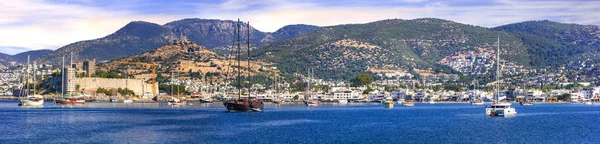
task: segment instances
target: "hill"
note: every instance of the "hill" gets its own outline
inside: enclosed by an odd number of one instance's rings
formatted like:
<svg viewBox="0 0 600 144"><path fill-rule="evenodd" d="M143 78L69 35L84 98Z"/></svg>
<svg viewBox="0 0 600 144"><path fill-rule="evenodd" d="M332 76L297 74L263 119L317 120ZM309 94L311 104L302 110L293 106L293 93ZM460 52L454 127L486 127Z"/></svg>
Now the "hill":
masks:
<svg viewBox="0 0 600 144"><path fill-rule="evenodd" d="M175 21L162 25L140 21L131 22L114 33L104 37L96 39L77 42L64 46L40 58L39 61L46 62L55 62L63 56L68 57L72 51L75 60L92 59L97 59L98 61L111 60L145 52L169 43L170 42L177 39L187 39L195 43L205 46L209 49L219 52L230 46L233 42L236 22L229 20L186 19ZM258 47L280 40L286 39L310 32L319 27L312 26L292 26L290 27L284 27L279 31L283 32L273 34L259 31L251 27L252 31L251 33L252 43ZM240 30L243 32L241 36L245 36L246 27L244 26Z"/></svg>
<svg viewBox="0 0 600 144"><path fill-rule="evenodd" d="M9 55L1 53L0 54L0 67L2 67L10 65L10 63L14 62L19 63L25 63L27 60L27 56L29 55L31 60L33 60L43 55L45 55L53 51L51 50L31 50L33 51L29 51L20 53L13 55Z"/></svg>
<svg viewBox="0 0 600 144"><path fill-rule="evenodd" d="M235 66L235 61L230 58L224 57L216 53L209 50L205 47L187 40L175 40L165 45L144 53L138 54L104 63L98 64L99 68L108 71L118 71L124 74L131 74L141 76L148 78L151 73L153 62L156 67L156 72L163 77L169 77L171 73L180 73L182 78L198 81L215 82L222 81L226 78L232 78L234 71L237 71L238 66ZM261 75L264 76L274 76L278 71L262 67L262 62L251 62L251 76ZM247 76L247 61L242 61L242 75Z"/></svg>
<svg viewBox="0 0 600 144"><path fill-rule="evenodd" d="M587 56L583 54L596 54L600 48L600 26L587 25L565 24L544 20L542 21L529 21L506 25L493 28L495 30L510 32L513 35L521 39L522 41L528 49L529 53L532 54L533 63L530 64L538 67L549 66L555 66L567 63L577 56ZM598 59L596 55L591 55L589 58Z"/></svg>
<svg viewBox="0 0 600 144"><path fill-rule="evenodd" d="M423 18L425 19L405 20L396 19L385 20L364 24L356 24L325 27L305 35L278 42L255 51L254 55L273 63L285 73L300 73L309 67L316 68L319 78L347 80L359 73L381 70L394 70L431 69L437 72L456 73L447 66L439 63L442 59L480 49L487 50L490 55L495 53L496 42L497 36L501 37L501 57L517 65L529 65L530 61L528 51L519 38L503 31L496 31L487 28L469 25L439 19Z"/></svg>

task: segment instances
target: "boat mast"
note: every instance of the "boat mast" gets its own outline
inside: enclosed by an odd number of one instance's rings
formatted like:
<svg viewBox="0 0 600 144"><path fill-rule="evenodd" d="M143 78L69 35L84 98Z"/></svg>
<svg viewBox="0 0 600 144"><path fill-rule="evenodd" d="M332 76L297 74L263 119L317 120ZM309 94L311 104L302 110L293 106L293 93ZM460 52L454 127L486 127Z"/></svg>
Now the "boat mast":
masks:
<svg viewBox="0 0 600 144"><path fill-rule="evenodd" d="M251 78L250 80L250 67L251 69L250 64L251 61L250 56L250 25L248 20L247 25L247 48L248 58L247 56L248 64L248 71L247 75L248 87L249 88L248 91L248 98L252 97L251 96L251 90L252 86L250 82Z"/></svg>
<svg viewBox="0 0 600 144"><path fill-rule="evenodd" d="M496 100L496 103L499 103L499 98L500 94L499 85L500 69L500 60L499 56L500 50L499 35L498 37L497 42L498 46L497 44L497 56L496 60L497 62L497 66L496 83L496 93L497 91L496 98L497 96Z"/></svg>
<svg viewBox="0 0 600 144"><path fill-rule="evenodd" d="M34 89L33 94L34 95L36 95L36 63L37 62L33 61L32 69L33 81L33 91Z"/></svg>
<svg viewBox="0 0 600 144"><path fill-rule="evenodd" d="M241 99L242 97L242 81L241 79L242 75L242 71L240 65L241 65L240 62L241 58L240 60L240 20L238 17L237 30L237 45L238 43L237 53L235 57L237 58L238 62L238 85L240 85L240 87L238 89L238 99Z"/></svg>
<svg viewBox="0 0 600 144"><path fill-rule="evenodd" d="M65 59L63 55L62 59L61 74L61 97L65 98L64 97L64 70L65 66L64 68Z"/></svg>
<svg viewBox="0 0 600 144"><path fill-rule="evenodd" d="M26 96L29 95L30 91L29 90L29 78L28 73L29 75L29 69L30 57L28 54L27 58L26 71L26 75L24 76L27 76L25 80L26 81L25 86L26 90L25 94Z"/></svg>

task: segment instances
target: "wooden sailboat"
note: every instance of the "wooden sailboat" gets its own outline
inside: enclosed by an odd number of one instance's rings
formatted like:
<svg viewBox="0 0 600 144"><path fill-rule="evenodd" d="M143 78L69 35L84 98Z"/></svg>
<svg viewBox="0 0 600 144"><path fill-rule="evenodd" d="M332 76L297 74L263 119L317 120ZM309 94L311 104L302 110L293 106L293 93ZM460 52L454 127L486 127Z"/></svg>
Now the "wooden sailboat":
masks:
<svg viewBox="0 0 600 144"><path fill-rule="evenodd" d="M181 100L180 98L179 85L177 88L177 98L173 97L170 97L172 98L168 100L168 104L171 105L179 106L181 105L185 105L186 101L185 100ZM172 95L170 96L173 96L173 91L174 91L173 87L174 85L173 81L173 77L171 74L171 88L172 86L171 91Z"/></svg>
<svg viewBox="0 0 600 144"><path fill-rule="evenodd" d="M241 98L242 90L241 92L242 85L241 78L240 49L240 22L238 18L237 29L237 53L236 57L238 62L238 75L237 79L240 86L240 88L238 88L238 98L236 99L232 99L225 101L224 100L224 105L228 111L232 112L239 111L262 111L264 106L263 102L255 98L251 97L250 87L248 90L248 97L243 99ZM248 51L247 49L248 55L248 78L250 75L250 26L248 21L248 29L247 27L248 33Z"/></svg>
<svg viewBox="0 0 600 144"><path fill-rule="evenodd" d="M29 67L29 60L30 58L28 54L27 60L27 64L26 69L23 73L23 88L21 88L21 92L20 96L25 95L27 95L26 96L19 99L19 106L42 106L44 102L44 97L36 94L36 90L35 85L36 81L35 72L35 61L34 63L34 67L32 71L34 87L33 85L33 94L30 94L29 83L28 84L29 79L28 75Z"/></svg>
<svg viewBox="0 0 600 144"><path fill-rule="evenodd" d="M308 81L308 86L307 91L305 95L304 101L305 105L310 107L311 106L316 106L318 105L318 101L312 99L312 92L311 85L313 77L312 78L313 72L313 70L309 69L308 74L308 76L307 74L309 80Z"/></svg>
<svg viewBox="0 0 600 144"><path fill-rule="evenodd" d="M72 80L71 78L67 78L65 79L65 70L69 70L64 66L64 56L63 59L61 73L62 75L61 94L62 97L58 99L55 99L56 104L63 105L83 104L85 104L85 100L81 97L73 97L72 90L69 90L64 86L65 80L69 83L73 81ZM67 93L66 97L64 93L64 92L66 89L68 93ZM72 65L72 53L71 55L71 67ZM73 76L68 76L71 77Z"/></svg>

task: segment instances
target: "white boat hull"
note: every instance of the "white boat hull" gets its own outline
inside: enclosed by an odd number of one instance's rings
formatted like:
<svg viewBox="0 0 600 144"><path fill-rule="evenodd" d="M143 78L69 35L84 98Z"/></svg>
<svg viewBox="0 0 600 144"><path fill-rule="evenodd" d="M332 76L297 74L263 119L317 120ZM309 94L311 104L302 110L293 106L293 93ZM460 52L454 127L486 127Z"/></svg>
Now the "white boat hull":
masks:
<svg viewBox="0 0 600 144"><path fill-rule="evenodd" d="M18 105L25 106L42 106L44 104L44 100L33 101L31 100L20 100L20 104Z"/></svg>
<svg viewBox="0 0 600 144"><path fill-rule="evenodd" d="M492 105L491 107L487 107L486 110L486 116L495 117L508 117L515 116L517 115L517 111L508 104L503 104L505 105ZM499 106L501 108L494 108L494 106L498 107Z"/></svg>
<svg viewBox="0 0 600 144"><path fill-rule="evenodd" d="M122 102L128 104L129 103L133 103L133 100L125 100Z"/></svg>

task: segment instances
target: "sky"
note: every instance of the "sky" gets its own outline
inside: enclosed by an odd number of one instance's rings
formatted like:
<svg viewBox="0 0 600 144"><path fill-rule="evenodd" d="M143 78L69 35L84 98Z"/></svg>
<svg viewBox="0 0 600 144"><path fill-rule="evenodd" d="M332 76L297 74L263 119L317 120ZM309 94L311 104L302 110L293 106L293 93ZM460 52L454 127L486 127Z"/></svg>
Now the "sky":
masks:
<svg viewBox="0 0 600 144"><path fill-rule="evenodd" d="M0 53L14 54L30 50L49 49L55 50L63 46L77 41L94 39L103 37L116 31L131 21L147 21L162 25L168 22L188 18L196 18L234 20L239 18L243 21L250 21L254 28L266 32L272 32L286 25L293 24L305 24L325 26L354 23L365 23L379 20L390 19L440 18L467 24L490 27L531 20L548 20L565 23L572 23L590 25L600 25L600 1L584 0L559 1L555 0L0 0Z"/></svg>

